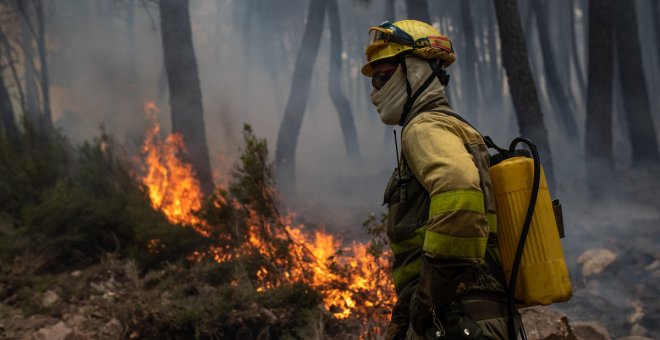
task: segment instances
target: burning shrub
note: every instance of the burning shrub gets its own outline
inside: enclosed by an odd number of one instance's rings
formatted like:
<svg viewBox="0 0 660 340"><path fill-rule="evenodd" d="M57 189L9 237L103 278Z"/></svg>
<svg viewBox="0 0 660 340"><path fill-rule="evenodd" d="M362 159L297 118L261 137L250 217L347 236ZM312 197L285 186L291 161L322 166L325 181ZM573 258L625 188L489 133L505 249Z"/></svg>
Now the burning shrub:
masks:
<svg viewBox="0 0 660 340"><path fill-rule="evenodd" d="M0 255L6 267L0 270L16 273L49 272L82 267L96 263L105 252L131 253L136 257L145 258L147 241L157 235L167 243L169 239L177 252L160 254L161 258L167 255L180 257L187 240L198 240L203 238L196 233L175 228L160 213L151 207L139 181L132 174L132 165L119 153L111 137L102 131L101 136L78 147L72 146L58 131L49 131L38 134L26 123L18 138L18 143L10 144L6 138L0 142L0 237ZM192 246L185 251L192 251Z"/></svg>
<svg viewBox="0 0 660 340"><path fill-rule="evenodd" d="M371 246L358 243L344 245L332 235L320 230L310 231L295 223L291 214L282 214L273 179L273 164L269 161L266 141L256 137L249 126L244 126L243 135L245 142L240 159L231 172L232 179L227 188L217 188L211 198L204 200L191 167L175 157L186 149L175 134L160 141L158 127L153 126L143 147L145 159L138 174L106 133L92 141L75 148L57 133L38 139L25 130L19 147L0 141L0 205L0 254L3 264L14 263L0 270L27 273L49 272L81 267L98 262L106 251L136 259L143 275L135 274L136 290L125 295L124 320L142 336L155 337L165 332L171 337L215 337L265 334L277 338L318 338L328 334L361 334L372 337L382 333L395 295L388 275L389 259L382 240L382 224L373 217L366 223L378 242Z"/></svg>

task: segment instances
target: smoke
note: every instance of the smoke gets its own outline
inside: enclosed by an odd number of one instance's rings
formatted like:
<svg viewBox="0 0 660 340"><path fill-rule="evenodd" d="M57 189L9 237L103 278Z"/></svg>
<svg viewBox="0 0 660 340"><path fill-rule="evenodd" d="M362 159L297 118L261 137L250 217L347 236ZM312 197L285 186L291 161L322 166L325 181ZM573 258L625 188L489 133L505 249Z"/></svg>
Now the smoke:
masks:
<svg viewBox="0 0 660 340"><path fill-rule="evenodd" d="M69 136L80 141L97 135L100 124L128 146L139 146L149 125L141 108L146 100L155 100L162 109L159 119L165 131L169 131L170 121L157 7L149 1L99 1L73 0L54 2L50 5L47 26L49 40L54 120ZM245 122L252 125L256 135L267 139L273 156L278 131L290 89L293 66L301 40L307 1L281 1L191 0L193 34L202 90L207 137L212 165L223 177L232 161L236 159L241 142L240 128ZM369 82L359 73L368 27L383 21L385 1L371 1L370 5L357 5L351 2L339 2L344 44L342 90L352 105L362 157L353 163L347 157L336 111L329 97L327 74L329 66L329 35L327 23L312 77L311 91L297 147L297 196L289 201L294 210L312 213L350 228L359 229L359 216L366 217L369 212L381 213L383 187L397 163L391 129L381 124L368 100ZM585 174L583 146L566 141L555 114L543 107L551 143L558 185L556 195L571 204L563 204L569 230L583 212L582 206L599 205L583 194L585 178L596 174ZM493 83L488 72L477 73L482 94L490 85L499 89L499 100L482 99L477 107L477 126L484 134L491 135L498 144L505 144L518 134L506 83ZM431 3L432 21L447 31L451 38L459 39L462 32L458 5L441 6ZM455 108L460 114L465 101L477 100L472 94L462 93L462 64L475 61L461 59L461 51L457 49L458 61L448 69L453 78L449 86ZM622 119L615 119L615 151L618 171L623 171L630 163L630 149ZM472 11L478 32L490 11ZM645 63L657 68L655 51L645 47ZM545 93L540 66L534 69L542 99ZM581 108L577 109L580 132L584 133L584 103L579 101ZM632 206L620 209L620 216L634 216L640 212ZM133 10L134 24L129 26L128 10ZM572 77L568 81L574 93L578 85ZM578 30L584 33L585 23L578 21ZM656 84L658 77L649 76L649 83ZM577 243L567 242L568 247L582 247ZM653 24L645 15L643 25ZM404 11L399 7L396 14L403 17ZM650 40L647 33L642 40ZM132 36L135 48L129 42Z"/></svg>

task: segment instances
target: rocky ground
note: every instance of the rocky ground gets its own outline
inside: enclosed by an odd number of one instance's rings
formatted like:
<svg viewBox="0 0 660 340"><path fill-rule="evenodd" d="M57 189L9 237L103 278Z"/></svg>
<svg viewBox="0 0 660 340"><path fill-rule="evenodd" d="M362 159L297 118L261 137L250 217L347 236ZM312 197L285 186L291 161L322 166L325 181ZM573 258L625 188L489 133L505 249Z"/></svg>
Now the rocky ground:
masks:
<svg viewBox="0 0 660 340"><path fill-rule="evenodd" d="M642 170L619 170L616 183L612 183L611 195L595 199L588 196L579 183L574 186L573 195L563 195L564 211L569 222L563 244L573 286L573 296L570 301L553 306L567 314L571 321L596 321L605 327L613 338L632 336L660 339L660 333L660 238L657 229L660 224L660 168Z"/></svg>
<svg viewBox="0 0 660 340"><path fill-rule="evenodd" d="M547 307L535 307L522 309L528 339L547 339L595 340L606 339L629 340L660 339L660 241L657 230L660 220L660 187L657 176L657 172L624 172L620 179L621 189L616 196L597 200L589 199L583 191L561 197L567 222L567 236L563 243L573 286L573 296L571 301ZM163 338L162 334L173 335L169 338L182 338L173 326L156 336L166 326L164 322L174 320L182 325L201 314L191 314L175 302L177 294L190 295L197 299L227 293L208 284L191 284L188 279L196 276L174 265L155 272L139 273L133 262L108 256L101 263L84 269L53 275L26 277L8 275L0 277L0 339L140 339ZM273 328L286 321L291 310L266 308L251 302L243 305L242 309L229 312L224 320L237 329L233 338L244 340L271 338ZM320 324L311 328L326 330L309 334L311 338L334 327L336 339L358 338L351 334L352 326ZM268 326L255 334L244 326L252 318L264 319ZM178 314L166 315L168 309L179 310ZM200 300L185 300L188 305Z"/></svg>

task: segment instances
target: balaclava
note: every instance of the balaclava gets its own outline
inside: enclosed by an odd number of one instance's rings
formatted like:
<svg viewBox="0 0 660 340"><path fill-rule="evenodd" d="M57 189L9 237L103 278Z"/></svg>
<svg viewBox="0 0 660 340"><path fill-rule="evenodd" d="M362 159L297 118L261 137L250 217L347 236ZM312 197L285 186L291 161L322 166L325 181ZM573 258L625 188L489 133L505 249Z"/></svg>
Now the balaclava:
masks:
<svg viewBox="0 0 660 340"><path fill-rule="evenodd" d="M382 122L388 125L396 125L400 123L401 119L407 99L406 82L406 78L400 65L395 72L385 85L379 90L372 93L371 98L372 102L376 107ZM400 62L405 62L407 67L407 73L411 88L411 93L415 94L428 78L433 75L433 71L426 60L415 57L405 58ZM413 104L411 109L408 115L415 113L421 107L433 99L440 99L441 104L447 104L444 92L444 87L435 76L434 79L430 84L418 97Z"/></svg>

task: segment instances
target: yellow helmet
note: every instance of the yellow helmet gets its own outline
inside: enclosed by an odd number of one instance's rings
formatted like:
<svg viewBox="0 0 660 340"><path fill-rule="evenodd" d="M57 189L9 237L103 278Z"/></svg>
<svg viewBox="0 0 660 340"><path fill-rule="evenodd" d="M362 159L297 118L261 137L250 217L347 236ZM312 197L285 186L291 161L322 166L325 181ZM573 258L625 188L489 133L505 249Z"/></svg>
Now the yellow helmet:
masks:
<svg viewBox="0 0 660 340"><path fill-rule="evenodd" d="M424 59L438 59L442 61L444 67L449 66L456 59L451 40L427 23L415 20L402 20L394 23L384 22L377 26L371 27L369 31L369 44L366 49L365 53L367 62L362 68L361 72L366 76L371 77L373 74L373 63L377 61L392 58L405 52L410 51L414 54Z"/></svg>

